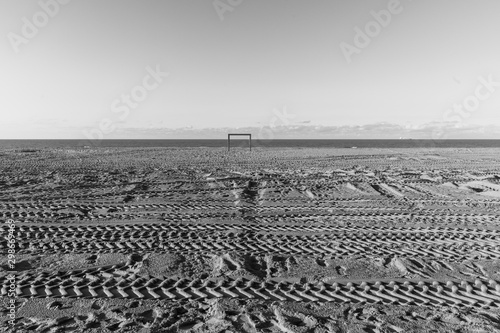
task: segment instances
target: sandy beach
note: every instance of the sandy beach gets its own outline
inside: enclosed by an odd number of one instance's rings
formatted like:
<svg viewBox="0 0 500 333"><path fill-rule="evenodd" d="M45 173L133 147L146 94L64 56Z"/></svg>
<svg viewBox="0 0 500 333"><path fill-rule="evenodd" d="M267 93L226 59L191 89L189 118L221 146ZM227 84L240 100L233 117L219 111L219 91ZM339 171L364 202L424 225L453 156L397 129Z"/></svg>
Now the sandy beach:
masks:
<svg viewBox="0 0 500 333"><path fill-rule="evenodd" d="M417 332L500 332L500 149L293 149L235 148L228 152L223 148L95 148L89 149L5 149L0 152L0 222L14 221L15 268L9 267L7 237L1 240L0 270L2 309L0 332ZM8 313L9 274L15 275L15 326L7 325ZM9 223L1 223L2 236L8 233Z"/></svg>

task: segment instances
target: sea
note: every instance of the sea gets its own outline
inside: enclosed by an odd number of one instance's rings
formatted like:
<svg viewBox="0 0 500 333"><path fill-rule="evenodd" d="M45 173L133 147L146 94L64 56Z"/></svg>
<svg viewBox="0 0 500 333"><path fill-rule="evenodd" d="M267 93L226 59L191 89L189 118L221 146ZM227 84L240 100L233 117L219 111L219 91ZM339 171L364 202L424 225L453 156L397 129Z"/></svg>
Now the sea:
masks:
<svg viewBox="0 0 500 333"><path fill-rule="evenodd" d="M500 148L500 140L431 140L409 139L384 139L380 140L362 139L313 139L309 140L305 139L289 139L257 140L253 139L251 144L252 148L354 148L466 148ZM0 149L32 149L55 148L107 148L111 147L136 148L160 147L171 148L218 148L227 147L227 139L213 139L207 140L193 139L171 140L173 139L139 140L136 139L132 140L105 140L95 141L73 140L0 140ZM248 148L249 144L248 140L231 139L231 148Z"/></svg>

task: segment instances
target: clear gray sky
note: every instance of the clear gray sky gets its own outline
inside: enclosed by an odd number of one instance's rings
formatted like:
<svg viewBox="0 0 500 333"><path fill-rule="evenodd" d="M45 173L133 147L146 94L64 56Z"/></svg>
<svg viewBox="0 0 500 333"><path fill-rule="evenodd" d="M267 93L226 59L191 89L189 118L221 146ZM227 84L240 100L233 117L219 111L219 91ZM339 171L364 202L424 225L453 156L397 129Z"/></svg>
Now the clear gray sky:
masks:
<svg viewBox="0 0 500 333"><path fill-rule="evenodd" d="M429 123L453 123L457 126L500 125L500 84L487 87L477 77L500 83L500 45L498 41L500 4L499 0L401 0L397 8L391 1L357 0L234 0L202 0L73 0L66 4L61 0L5 0L0 3L0 30L4 36L0 45L0 107L1 111L0 138L83 138L83 131L108 130L103 138L119 138L125 130L224 127L251 127L287 125L330 126L365 125L383 122L419 129ZM387 11L391 8L395 11L379 30L372 30L369 45L360 47L347 58L342 45L356 46L356 27L363 30L376 20L371 12ZM469 111L449 111L453 104L469 102ZM156 82L149 72L158 70L164 72ZM127 102L123 99L134 91L138 99ZM474 95L478 88L482 97L475 106ZM285 109L289 117L277 117Z"/></svg>

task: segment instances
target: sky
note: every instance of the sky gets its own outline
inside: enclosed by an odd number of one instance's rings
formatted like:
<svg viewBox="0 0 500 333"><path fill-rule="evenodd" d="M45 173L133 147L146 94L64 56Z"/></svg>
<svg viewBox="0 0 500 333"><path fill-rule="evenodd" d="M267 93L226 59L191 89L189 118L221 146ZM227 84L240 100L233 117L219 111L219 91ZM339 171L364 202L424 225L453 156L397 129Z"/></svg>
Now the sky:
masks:
<svg viewBox="0 0 500 333"><path fill-rule="evenodd" d="M192 138L203 138L207 131L232 131L245 128L255 132L270 129L278 139L280 134L292 138L296 130L307 128L310 138L315 138L315 129L333 128L349 128L353 131L380 126L380 131L364 132L370 138L382 137L388 124L404 129L406 135L429 128L442 127L448 138L461 138L465 127L468 138L481 137L500 138L500 51L498 40L500 3L496 0L413 0L307 0L163 0L12 0L0 2L0 32L3 36L0 46L0 111L0 139L65 139L166 138L173 133L186 130Z"/></svg>

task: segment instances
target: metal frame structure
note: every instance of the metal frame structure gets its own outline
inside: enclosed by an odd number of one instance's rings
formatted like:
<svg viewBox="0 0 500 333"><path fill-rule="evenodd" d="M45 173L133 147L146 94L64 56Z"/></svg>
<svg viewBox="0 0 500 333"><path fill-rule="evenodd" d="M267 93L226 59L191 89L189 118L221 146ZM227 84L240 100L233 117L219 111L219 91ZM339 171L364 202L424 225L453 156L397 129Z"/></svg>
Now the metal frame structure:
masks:
<svg viewBox="0 0 500 333"><path fill-rule="evenodd" d="M233 134L228 134L228 151L230 151L230 144L231 136L248 136L249 138L249 147L251 152L252 146L252 135L250 134L245 134L235 133Z"/></svg>

